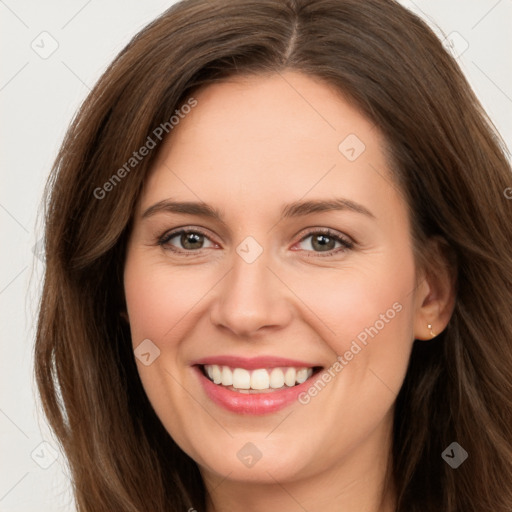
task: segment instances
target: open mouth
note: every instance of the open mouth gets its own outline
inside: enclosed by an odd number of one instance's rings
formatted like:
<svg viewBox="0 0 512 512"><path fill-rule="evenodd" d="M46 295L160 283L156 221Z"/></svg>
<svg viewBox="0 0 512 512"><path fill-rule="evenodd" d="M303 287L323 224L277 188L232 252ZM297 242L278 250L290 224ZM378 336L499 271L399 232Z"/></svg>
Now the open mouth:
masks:
<svg viewBox="0 0 512 512"><path fill-rule="evenodd" d="M232 391L248 394L270 393L294 387L303 383L322 370L321 366L309 367L284 367L262 368L250 370L245 368L233 367L222 365L208 364L199 366L204 376L216 385Z"/></svg>

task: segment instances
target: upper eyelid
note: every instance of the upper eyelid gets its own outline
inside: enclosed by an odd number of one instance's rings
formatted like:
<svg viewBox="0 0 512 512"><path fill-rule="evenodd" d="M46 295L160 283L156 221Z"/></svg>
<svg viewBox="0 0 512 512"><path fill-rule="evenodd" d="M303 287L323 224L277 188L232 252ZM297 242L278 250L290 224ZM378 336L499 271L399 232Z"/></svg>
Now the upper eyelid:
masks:
<svg viewBox="0 0 512 512"><path fill-rule="evenodd" d="M211 241L215 243L211 236L207 234L207 231L202 228L193 227L189 227L185 226L186 227L182 227L173 229L166 231L160 236L157 238L160 240L164 238L173 238L178 235L184 233L182 232L188 233L193 232L191 233L196 233L204 236Z"/></svg>

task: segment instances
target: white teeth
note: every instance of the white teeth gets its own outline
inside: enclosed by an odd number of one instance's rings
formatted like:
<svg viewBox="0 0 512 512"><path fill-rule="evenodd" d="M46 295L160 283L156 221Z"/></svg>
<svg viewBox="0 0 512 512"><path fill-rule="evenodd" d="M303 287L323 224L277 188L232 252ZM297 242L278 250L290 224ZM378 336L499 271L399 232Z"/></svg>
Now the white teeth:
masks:
<svg viewBox="0 0 512 512"><path fill-rule="evenodd" d="M296 382L296 372L295 368L291 367L286 370L286 372L284 377L285 379L285 384L290 387L294 386Z"/></svg>
<svg viewBox="0 0 512 512"><path fill-rule="evenodd" d="M216 384L220 384L222 380L221 374L221 370L219 366L215 365L213 365L212 368L212 374L213 382Z"/></svg>
<svg viewBox="0 0 512 512"><path fill-rule="evenodd" d="M251 385L251 375L248 370L241 368L235 368L233 371L232 386L238 389L250 389Z"/></svg>
<svg viewBox="0 0 512 512"><path fill-rule="evenodd" d="M279 368L273 368L270 374L270 387L274 389L277 389L283 387L285 379L283 371Z"/></svg>
<svg viewBox="0 0 512 512"><path fill-rule="evenodd" d="M302 383L306 381L308 377L308 369L304 368L302 368L298 370L296 376L296 380L298 383Z"/></svg>
<svg viewBox="0 0 512 512"><path fill-rule="evenodd" d="M221 382L223 386L229 386L233 384L233 376L232 372L230 368L226 366L223 366L222 369L221 378Z"/></svg>
<svg viewBox="0 0 512 512"><path fill-rule="evenodd" d="M263 369L257 369L252 372L251 377L251 388L255 390L261 390L269 388L269 383L270 379L267 370Z"/></svg>
<svg viewBox="0 0 512 512"><path fill-rule="evenodd" d="M290 387L303 383L313 375L313 368L296 368L292 367L265 369L258 369L250 371L243 368L231 368L227 366L211 365L205 365L204 368L207 375L215 384L220 384L227 387L231 386L236 389L245 392L252 390L280 389L285 386Z"/></svg>

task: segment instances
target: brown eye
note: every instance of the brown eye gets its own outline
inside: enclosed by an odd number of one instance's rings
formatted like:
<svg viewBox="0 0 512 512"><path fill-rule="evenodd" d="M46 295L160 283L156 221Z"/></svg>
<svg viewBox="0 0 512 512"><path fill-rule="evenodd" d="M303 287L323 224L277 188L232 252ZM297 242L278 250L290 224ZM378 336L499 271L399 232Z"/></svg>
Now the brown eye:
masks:
<svg viewBox="0 0 512 512"><path fill-rule="evenodd" d="M203 235L196 233L182 233L180 236L180 242L184 248L188 250L201 248L204 242L204 239Z"/></svg>
<svg viewBox="0 0 512 512"><path fill-rule="evenodd" d="M318 234L312 236L311 244L314 249L318 249L320 251L326 251L334 249L336 244L336 240L332 237L330 237L324 234Z"/></svg>
<svg viewBox="0 0 512 512"><path fill-rule="evenodd" d="M207 241L214 245L208 237L202 232L195 230L182 230L176 231L164 235L159 239L158 244L167 249L177 252L199 252L199 250L206 248L204 244Z"/></svg>
<svg viewBox="0 0 512 512"><path fill-rule="evenodd" d="M349 249L353 248L353 242L341 235L330 230L324 231L315 231L311 232L301 239L300 244L305 244L304 250L307 252L326 253L323 255L329 255L345 251ZM305 241L311 238L311 241L307 243Z"/></svg>

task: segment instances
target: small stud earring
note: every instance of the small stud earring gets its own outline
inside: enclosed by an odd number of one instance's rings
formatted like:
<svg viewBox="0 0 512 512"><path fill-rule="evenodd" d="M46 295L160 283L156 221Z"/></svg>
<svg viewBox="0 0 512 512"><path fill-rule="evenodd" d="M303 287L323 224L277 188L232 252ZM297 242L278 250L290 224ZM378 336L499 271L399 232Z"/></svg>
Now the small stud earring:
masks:
<svg viewBox="0 0 512 512"><path fill-rule="evenodd" d="M433 338L437 336L437 334L435 334L432 330L432 326L433 325L429 324L427 326L429 330L430 328L430 334L432 337Z"/></svg>

